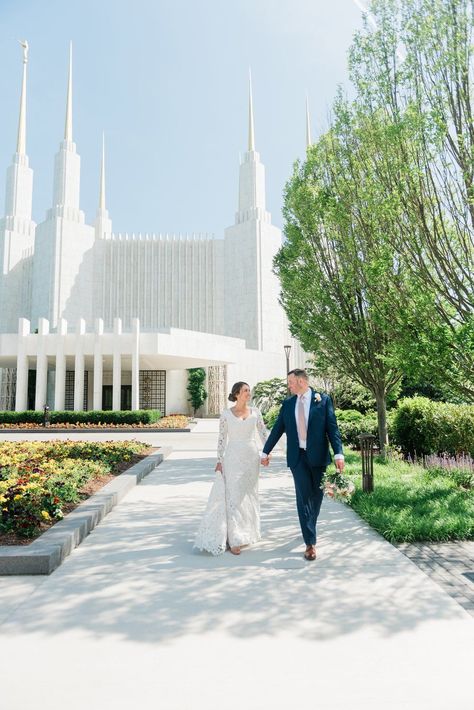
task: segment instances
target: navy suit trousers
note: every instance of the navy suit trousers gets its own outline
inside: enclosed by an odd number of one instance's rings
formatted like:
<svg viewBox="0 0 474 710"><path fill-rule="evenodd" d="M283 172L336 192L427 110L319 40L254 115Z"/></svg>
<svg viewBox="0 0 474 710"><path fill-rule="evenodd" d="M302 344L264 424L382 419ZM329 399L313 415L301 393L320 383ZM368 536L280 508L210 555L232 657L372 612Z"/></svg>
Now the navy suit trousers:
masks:
<svg viewBox="0 0 474 710"><path fill-rule="evenodd" d="M300 449L297 465L291 469L294 479L296 495L297 509L303 538L307 546L316 544L316 525L322 502L323 496L323 491L320 487L321 481L326 469L325 467L314 467L309 464L305 450Z"/></svg>

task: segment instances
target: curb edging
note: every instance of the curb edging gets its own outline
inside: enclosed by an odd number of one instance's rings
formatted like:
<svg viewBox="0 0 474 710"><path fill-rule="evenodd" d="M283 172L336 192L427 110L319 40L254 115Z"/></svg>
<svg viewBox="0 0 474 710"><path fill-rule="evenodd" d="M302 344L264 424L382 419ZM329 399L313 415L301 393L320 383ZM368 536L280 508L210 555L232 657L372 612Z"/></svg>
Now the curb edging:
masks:
<svg viewBox="0 0 474 710"><path fill-rule="evenodd" d="M87 536L106 515L121 501L123 497L166 458L172 451L172 447L162 447L160 451L149 455L105 485L102 489L80 504L63 519L46 531L28 546L0 546L0 576L23 575L50 575L64 560Z"/></svg>

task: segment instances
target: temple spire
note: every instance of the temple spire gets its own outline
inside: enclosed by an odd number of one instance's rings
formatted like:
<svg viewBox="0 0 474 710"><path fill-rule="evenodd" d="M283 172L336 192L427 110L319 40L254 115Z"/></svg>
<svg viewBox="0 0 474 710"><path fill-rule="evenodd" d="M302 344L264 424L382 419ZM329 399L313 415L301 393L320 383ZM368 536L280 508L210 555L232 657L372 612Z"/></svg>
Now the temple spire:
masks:
<svg viewBox="0 0 474 710"><path fill-rule="evenodd" d="M105 138L103 132L102 137L102 149L100 175L99 194L99 201L95 223L95 230L96 238L102 239L110 236L112 232L112 223L106 208L105 189Z"/></svg>
<svg viewBox="0 0 474 710"><path fill-rule="evenodd" d="M101 166L100 179L99 202L99 210L106 211L105 194L105 138L103 132L102 137L102 153Z"/></svg>
<svg viewBox="0 0 474 710"><path fill-rule="evenodd" d="M254 122L253 109L252 86L251 75L251 71L249 67L249 111L248 142L248 152L255 150Z"/></svg>
<svg viewBox="0 0 474 710"><path fill-rule="evenodd" d="M72 98L72 43L71 41L69 55L69 67L67 93L64 136L60 144L59 151L56 155L55 160L53 191L53 217L61 216L74 221L82 221L84 217L80 210L80 158L76 151L76 147L73 141Z"/></svg>
<svg viewBox="0 0 474 710"><path fill-rule="evenodd" d="M68 78L67 99L65 126L64 140L67 141L72 142L73 139L72 134L72 41L70 42L69 63L69 74Z"/></svg>
<svg viewBox="0 0 474 710"><path fill-rule="evenodd" d="M20 106L16 152L21 155L26 155L26 80L28 56L28 43L25 39L19 42L23 49L23 73Z"/></svg>
<svg viewBox="0 0 474 710"><path fill-rule="evenodd" d="M247 150L242 157L239 174L239 204L236 219L236 224L253 219L258 219L263 221L270 222L270 214L266 211L265 202L265 171L258 152L255 149L255 141L252 88L251 74L249 68L249 92L248 115L248 145Z"/></svg>
<svg viewBox="0 0 474 710"><path fill-rule="evenodd" d="M306 94L306 148L310 147L312 145L311 136L310 116L309 111L309 106L308 97Z"/></svg>
<svg viewBox="0 0 474 710"><path fill-rule="evenodd" d="M26 153L26 86L28 55L28 42L24 40L18 40L23 52L23 69L16 149L12 162L7 171L5 198L5 216L25 220L24 227L26 233L33 229L31 219L33 173L29 165L28 157ZM24 240L19 240L15 237L14 241L18 244L25 246ZM17 227L9 227L9 229L15 231Z"/></svg>

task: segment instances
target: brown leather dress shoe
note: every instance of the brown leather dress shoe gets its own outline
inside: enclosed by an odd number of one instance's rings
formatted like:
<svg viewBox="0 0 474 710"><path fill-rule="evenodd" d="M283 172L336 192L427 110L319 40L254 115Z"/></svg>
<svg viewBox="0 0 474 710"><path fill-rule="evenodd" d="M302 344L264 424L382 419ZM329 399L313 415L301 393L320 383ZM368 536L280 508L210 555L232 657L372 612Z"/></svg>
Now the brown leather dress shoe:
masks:
<svg viewBox="0 0 474 710"><path fill-rule="evenodd" d="M316 558L316 549L315 545L307 545L306 550L304 554L304 558L308 561L314 561Z"/></svg>

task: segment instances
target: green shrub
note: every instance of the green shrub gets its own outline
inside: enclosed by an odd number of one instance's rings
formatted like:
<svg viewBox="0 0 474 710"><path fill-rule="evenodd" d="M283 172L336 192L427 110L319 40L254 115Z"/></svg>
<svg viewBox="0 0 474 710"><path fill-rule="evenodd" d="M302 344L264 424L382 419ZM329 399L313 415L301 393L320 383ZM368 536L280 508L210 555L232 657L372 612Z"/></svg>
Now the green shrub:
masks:
<svg viewBox="0 0 474 710"><path fill-rule="evenodd" d="M336 414L338 423L345 422L359 422L365 418L372 418L375 414L372 412L370 412L365 415L359 411L355 409L336 409Z"/></svg>
<svg viewBox="0 0 474 710"><path fill-rule="evenodd" d="M353 411L355 410L363 414L370 414L375 407L375 400L372 394L366 388L350 379L345 377L338 377L331 390L331 394L335 407L340 410Z"/></svg>
<svg viewBox="0 0 474 710"><path fill-rule="evenodd" d="M31 423L41 425L43 422L43 411L38 411L29 410L27 411L0 411L0 424Z"/></svg>
<svg viewBox="0 0 474 710"><path fill-rule="evenodd" d="M274 405L264 414L262 415L266 426L269 430L273 427L277 419L281 406L279 405Z"/></svg>
<svg viewBox="0 0 474 710"><path fill-rule="evenodd" d="M205 388L206 372L204 368L188 368L188 381L187 390L189 395L188 400L191 404L193 408L194 416L196 415L196 411L203 405L208 396L208 394Z"/></svg>
<svg viewBox="0 0 474 710"><path fill-rule="evenodd" d="M157 422L162 416L160 410L142 410L104 411L100 410L80 411L57 411L53 410L49 412L49 421L54 424L69 423L73 424L77 423L88 424L151 424ZM4 411L0 411L0 424L31 423L41 425L43 424L43 411L26 411L20 412Z"/></svg>
<svg viewBox="0 0 474 710"><path fill-rule="evenodd" d="M344 445L355 448L359 448L360 443L358 438L361 433L368 433L378 436L377 421L376 414L364 415L356 410L336 410L336 416L341 437Z"/></svg>
<svg viewBox="0 0 474 710"><path fill-rule="evenodd" d="M365 415L356 410L341 410L337 409L336 414L337 420L343 444L358 449L360 443L358 438L361 433L369 433L378 436L377 419L375 412ZM280 405L273 405L263 416L267 428L271 429L276 421L280 409Z"/></svg>
<svg viewBox="0 0 474 710"><path fill-rule="evenodd" d="M393 415L393 436L395 441L401 448L405 454L422 455L433 453L448 453L453 455L464 453L474 456L474 405L459 405L448 403L436 402L424 397L415 397L401 400Z"/></svg>
<svg viewBox="0 0 474 710"><path fill-rule="evenodd" d="M264 416L271 410L276 407L278 412L281 405L288 396L288 391L286 379L278 378L273 379L260 382L255 385L252 392L252 399L254 404L259 408ZM276 416L273 418L276 420Z"/></svg>

